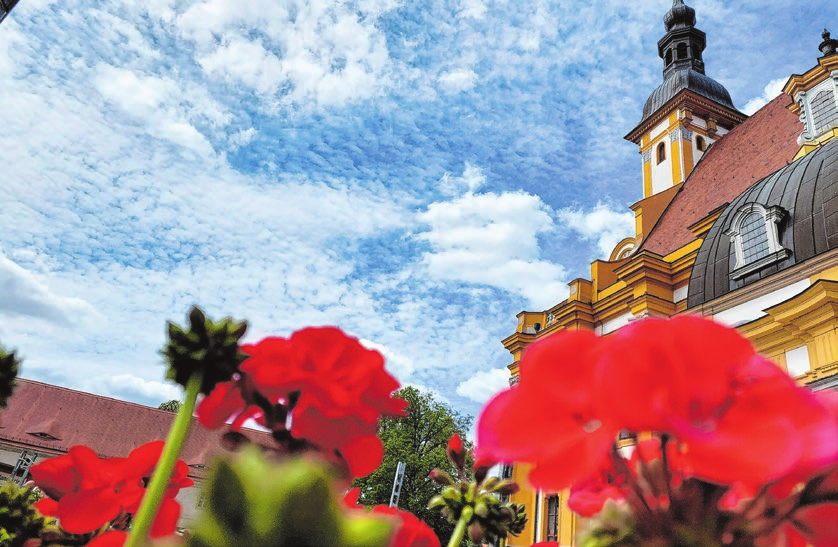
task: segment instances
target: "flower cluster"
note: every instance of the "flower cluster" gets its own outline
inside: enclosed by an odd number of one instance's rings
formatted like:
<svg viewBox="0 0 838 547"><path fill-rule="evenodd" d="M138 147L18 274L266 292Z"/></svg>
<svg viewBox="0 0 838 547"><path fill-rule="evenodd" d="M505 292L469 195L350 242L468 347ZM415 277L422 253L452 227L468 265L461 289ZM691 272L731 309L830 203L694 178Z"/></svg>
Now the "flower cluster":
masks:
<svg viewBox="0 0 838 547"><path fill-rule="evenodd" d="M484 410L477 427L480 457L534 464L529 481L541 489L556 491L573 486L575 510L589 515L601 510L606 499L621 499L630 505L642 537L664 538L679 545L697 545L695 514L713 517L713 525L700 524L718 543L752 545L792 526L815 545L836 545L823 541L798 518L807 511L837 509L823 504L838 495L838 490L830 490L829 472L838 461L838 415L832 394L813 393L798 386L775 365L756 353L750 343L733 330L698 317L680 317L670 320L647 320L634 323L606 338L583 332L560 333L530 346L522 358L520 384L496 396ZM641 445L627 462L614 443L620 432L629 432L654 440Z"/></svg>
<svg viewBox="0 0 838 547"><path fill-rule="evenodd" d="M131 452L127 458L115 458L101 459L87 446L74 446L66 455L49 459L31 468L32 477L36 486L47 495L34 505L43 515L57 518L63 530L75 534L83 534L99 530L110 524L112 530L96 539L104 545L124 540L129 515L136 513L145 493L145 487L156 466L164 445L163 441L155 441L141 446ZM151 531L152 538L173 534L180 514L180 505L173 499L182 488L191 486L193 481L187 477L188 467L180 460L167 486L166 496L161 506Z"/></svg>
<svg viewBox="0 0 838 547"><path fill-rule="evenodd" d="M448 457L458 471L459 481L455 480L443 470L435 469L430 473L431 480L444 487L441 494L431 499L428 508L440 510L452 523L458 523L454 534L467 532L470 540L475 542L492 541L506 537L510 534L516 536L522 532L527 520L523 505L508 502L508 496L519 491L519 486L514 482L487 476L490 469L496 464L492 461L482 460L475 462L473 467L474 481L468 481L466 471L467 452L461 438L455 434L450 438L446 451Z"/></svg>
<svg viewBox="0 0 838 547"><path fill-rule="evenodd" d="M290 453L313 445L326 455L337 454L346 465L351 476L358 477L368 475L380 464L383 454L382 444L377 435L377 420L383 415L398 415L404 412L405 401L390 396L400 385L384 368L384 360L379 352L365 348L357 340L332 327L302 329L288 338L269 337L256 344L242 346L242 350L248 357L233 380L218 385L214 391L200 402L197 411L200 422L207 428L217 428L235 416L233 427L238 428L249 418L272 430L275 439Z"/></svg>

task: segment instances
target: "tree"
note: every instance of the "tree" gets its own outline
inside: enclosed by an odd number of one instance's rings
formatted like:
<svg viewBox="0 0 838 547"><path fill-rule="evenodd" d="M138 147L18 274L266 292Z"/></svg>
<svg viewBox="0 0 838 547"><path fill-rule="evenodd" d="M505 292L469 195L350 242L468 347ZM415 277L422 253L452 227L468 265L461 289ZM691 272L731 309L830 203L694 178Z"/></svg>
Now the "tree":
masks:
<svg viewBox="0 0 838 547"><path fill-rule="evenodd" d="M395 394L408 402L407 416L382 418L379 424L379 434L384 446L384 458L378 469L369 476L354 481L353 485L361 488L359 503L366 505L389 504L398 461L405 462L405 472L400 495L399 508L410 512L433 528L444 546L453 533L454 524L449 523L441 513L429 510L427 506L430 499L442 489L428 478L433 468L443 469L453 476L458 473L446 456L446 446L451 436L456 433L464 438L472 422L472 417L461 414L435 399L432 395L407 386Z"/></svg>
<svg viewBox="0 0 838 547"><path fill-rule="evenodd" d="M158 406L158 409L164 410L176 413L179 411L182 404L179 400L171 400L166 402L162 403Z"/></svg>

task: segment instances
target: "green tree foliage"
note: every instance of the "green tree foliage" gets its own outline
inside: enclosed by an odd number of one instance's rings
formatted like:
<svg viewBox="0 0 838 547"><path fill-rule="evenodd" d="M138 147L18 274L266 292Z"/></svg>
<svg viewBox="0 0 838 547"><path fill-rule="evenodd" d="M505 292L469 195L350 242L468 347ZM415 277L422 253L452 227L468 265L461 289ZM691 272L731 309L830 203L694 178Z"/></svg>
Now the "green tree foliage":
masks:
<svg viewBox="0 0 838 547"><path fill-rule="evenodd" d="M179 411L182 404L179 400L171 400L166 402L162 403L158 406L158 409L164 410L176 413Z"/></svg>
<svg viewBox="0 0 838 547"><path fill-rule="evenodd" d="M453 475L458 473L446 455L446 446L451 436L456 433L464 438L472 422L472 417L461 414L435 399L432 395L407 386L395 394L409 403L407 416L383 418L379 423L379 434L384 446L384 458L379 468L369 476L354 481L353 485L361 488L359 503L369 506L381 504L389 504L398 461L405 462L405 473L399 503L400 509L409 511L432 527L444 546L453 533L454 527L440 512L428 509L428 504L432 497L440 493L442 488L429 479L429 474L435 468L443 469ZM466 466L471 469L471 461Z"/></svg>

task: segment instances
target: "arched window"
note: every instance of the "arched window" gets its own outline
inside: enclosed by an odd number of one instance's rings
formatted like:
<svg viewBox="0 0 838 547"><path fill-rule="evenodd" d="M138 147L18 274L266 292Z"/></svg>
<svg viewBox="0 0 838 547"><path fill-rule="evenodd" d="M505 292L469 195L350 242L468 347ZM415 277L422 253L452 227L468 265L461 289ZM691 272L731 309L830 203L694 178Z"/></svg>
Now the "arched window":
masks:
<svg viewBox="0 0 838 547"><path fill-rule="evenodd" d="M657 164L659 164L666 160L666 148L664 143L662 141L657 147Z"/></svg>
<svg viewBox="0 0 838 547"><path fill-rule="evenodd" d="M679 60L688 58L687 57L687 45L683 43L677 45L677 57Z"/></svg>
<svg viewBox="0 0 838 547"><path fill-rule="evenodd" d="M747 274L784 259L790 255L790 251L781 245L779 239L779 225L786 216L786 212L778 206L766 207L756 203L750 203L740 208L734 216L730 228L724 233L731 238L732 267L730 273L731 279L739 279Z"/></svg>
<svg viewBox="0 0 838 547"><path fill-rule="evenodd" d="M699 151L703 151L702 152L706 150L706 142L703 136L696 136L696 147Z"/></svg>
<svg viewBox="0 0 838 547"><path fill-rule="evenodd" d="M665 65L667 66L671 64L673 60L672 50L670 49L666 51Z"/></svg>

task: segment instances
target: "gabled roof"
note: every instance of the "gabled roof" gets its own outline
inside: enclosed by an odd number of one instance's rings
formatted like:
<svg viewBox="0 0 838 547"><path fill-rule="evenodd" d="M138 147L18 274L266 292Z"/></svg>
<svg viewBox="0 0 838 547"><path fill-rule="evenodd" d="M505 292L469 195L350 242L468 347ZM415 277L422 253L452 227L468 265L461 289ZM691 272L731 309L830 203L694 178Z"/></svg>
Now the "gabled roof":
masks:
<svg viewBox="0 0 838 547"><path fill-rule="evenodd" d="M73 390L57 386L20 378L6 410L0 410L0 441L29 447L49 453L62 453L77 445L86 445L102 457L125 457L133 449L147 442L165 439L175 417L175 413L115 399ZM194 418L180 458L191 466L206 466L213 454L221 450L222 436L229 431L228 427L213 431L207 430ZM254 430L242 430L251 441L269 446L273 445L270 434Z"/></svg>
<svg viewBox="0 0 838 547"><path fill-rule="evenodd" d="M641 246L639 250L647 250L664 256L684 246L696 239L689 227L706 217L710 212L724 204L729 203L757 181L791 163L799 149L797 138L804 129L797 116L785 107L792 102L788 96L781 94L711 146L694 169Z"/></svg>

